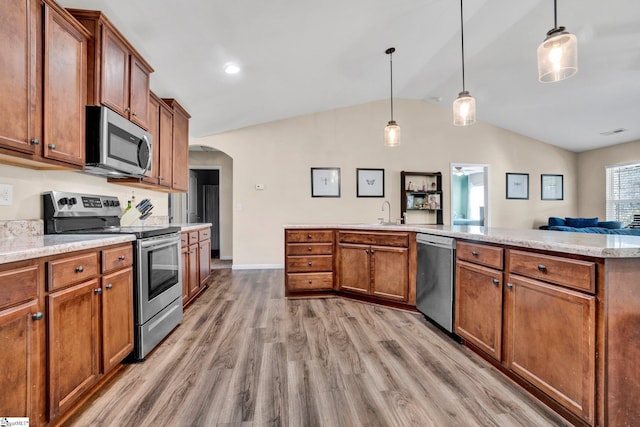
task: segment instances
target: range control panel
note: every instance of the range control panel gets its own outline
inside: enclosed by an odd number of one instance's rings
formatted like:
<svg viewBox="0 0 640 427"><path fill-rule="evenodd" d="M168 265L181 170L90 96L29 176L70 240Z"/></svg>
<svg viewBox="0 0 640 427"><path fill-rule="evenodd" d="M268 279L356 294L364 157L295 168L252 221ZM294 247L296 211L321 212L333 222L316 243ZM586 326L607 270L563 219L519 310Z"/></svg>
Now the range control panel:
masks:
<svg viewBox="0 0 640 427"><path fill-rule="evenodd" d="M116 216L120 215L122 209L118 198L113 196L95 195L67 192L52 191L43 193L43 200L46 213L52 217L77 216Z"/></svg>

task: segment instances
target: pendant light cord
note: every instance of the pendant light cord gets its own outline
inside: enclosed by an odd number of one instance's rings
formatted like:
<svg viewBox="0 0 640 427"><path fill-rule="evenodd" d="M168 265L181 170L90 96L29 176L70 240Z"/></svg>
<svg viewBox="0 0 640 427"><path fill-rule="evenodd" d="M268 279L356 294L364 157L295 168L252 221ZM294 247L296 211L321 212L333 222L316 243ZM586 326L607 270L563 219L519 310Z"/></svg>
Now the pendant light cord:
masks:
<svg viewBox="0 0 640 427"><path fill-rule="evenodd" d="M465 71L464 50L464 33L463 26L464 28L463 21L463 0L460 0L460 6L461 28L461 46L462 68L462 88L464 93L466 91L465 86Z"/></svg>
<svg viewBox="0 0 640 427"><path fill-rule="evenodd" d="M393 75L392 58L393 52L391 52L390 55L390 97L391 117L391 121L393 121Z"/></svg>
<svg viewBox="0 0 640 427"><path fill-rule="evenodd" d="M554 29L556 29L558 28L557 21L557 0L554 0Z"/></svg>

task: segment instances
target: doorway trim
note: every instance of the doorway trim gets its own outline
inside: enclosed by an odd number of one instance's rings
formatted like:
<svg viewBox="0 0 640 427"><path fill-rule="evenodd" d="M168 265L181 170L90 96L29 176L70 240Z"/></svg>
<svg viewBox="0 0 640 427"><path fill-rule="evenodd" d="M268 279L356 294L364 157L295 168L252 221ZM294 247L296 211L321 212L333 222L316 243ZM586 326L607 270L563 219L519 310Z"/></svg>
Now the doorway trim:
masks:
<svg viewBox="0 0 640 427"><path fill-rule="evenodd" d="M484 227L486 228L490 226L490 187L489 183L490 169L490 164L467 163L457 162L452 162L449 169L450 181L450 213L449 218L451 227L454 223L453 218L454 211L453 198L453 169L457 167L466 168L464 167L482 168L484 173L484 197L485 201L484 218Z"/></svg>

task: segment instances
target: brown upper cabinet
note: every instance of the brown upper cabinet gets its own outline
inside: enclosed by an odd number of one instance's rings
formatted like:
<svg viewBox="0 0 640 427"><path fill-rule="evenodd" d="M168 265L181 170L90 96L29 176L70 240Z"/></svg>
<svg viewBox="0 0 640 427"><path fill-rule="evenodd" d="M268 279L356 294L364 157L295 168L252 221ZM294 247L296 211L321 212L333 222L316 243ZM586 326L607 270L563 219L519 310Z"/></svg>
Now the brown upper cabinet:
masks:
<svg viewBox="0 0 640 427"><path fill-rule="evenodd" d="M71 15L52 1L46 0L0 0L4 19L0 31L0 37L3 41L3 59L0 68L0 162L41 169L82 168L84 164L85 113L87 62L87 52L90 35Z"/></svg>
<svg viewBox="0 0 640 427"><path fill-rule="evenodd" d="M172 170L172 181L171 188L178 192L188 192L188 160L189 130L188 128L190 116L182 106L174 99L168 99L166 98L162 100L172 109L173 115L173 142L172 159L173 163Z"/></svg>
<svg viewBox="0 0 640 427"><path fill-rule="evenodd" d="M96 11L69 9L69 11L93 36L89 44L87 105L105 105L140 126L148 130L149 77L153 69L129 43L107 18L102 12Z"/></svg>

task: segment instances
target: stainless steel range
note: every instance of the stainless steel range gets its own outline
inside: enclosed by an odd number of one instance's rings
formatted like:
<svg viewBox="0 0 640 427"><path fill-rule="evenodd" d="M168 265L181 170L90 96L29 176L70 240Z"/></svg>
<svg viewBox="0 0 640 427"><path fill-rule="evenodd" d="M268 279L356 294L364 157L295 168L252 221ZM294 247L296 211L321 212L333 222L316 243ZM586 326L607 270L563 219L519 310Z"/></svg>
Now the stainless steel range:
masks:
<svg viewBox="0 0 640 427"><path fill-rule="evenodd" d="M134 312L135 336L133 360L141 360L182 321L182 298L180 228L167 226L137 226L121 227L119 217L121 210L119 201L116 197L52 191L43 194L44 217L45 234L132 234L136 236L134 244Z"/></svg>

